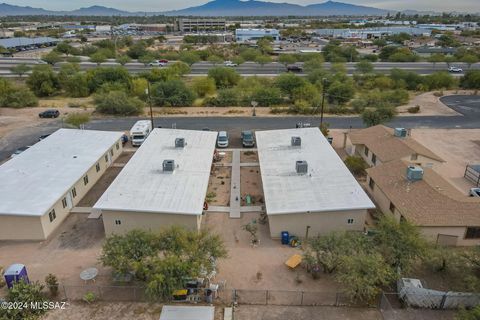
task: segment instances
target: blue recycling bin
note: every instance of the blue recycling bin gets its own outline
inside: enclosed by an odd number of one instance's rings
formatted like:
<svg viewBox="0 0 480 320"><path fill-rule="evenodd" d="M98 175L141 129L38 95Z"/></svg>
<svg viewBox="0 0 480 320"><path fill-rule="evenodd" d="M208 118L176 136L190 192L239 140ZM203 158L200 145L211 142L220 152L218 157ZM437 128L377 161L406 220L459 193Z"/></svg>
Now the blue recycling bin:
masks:
<svg viewBox="0 0 480 320"><path fill-rule="evenodd" d="M4 273L4 275L5 281L8 287L8 288L12 288L15 283L20 281L21 280L26 281L24 282L29 283L29 281L26 268L23 264L12 264L12 265L8 267Z"/></svg>
<svg viewBox="0 0 480 320"><path fill-rule="evenodd" d="M281 243L284 245L288 245L289 243L290 238L289 236L289 232L287 231L282 231L281 234Z"/></svg>

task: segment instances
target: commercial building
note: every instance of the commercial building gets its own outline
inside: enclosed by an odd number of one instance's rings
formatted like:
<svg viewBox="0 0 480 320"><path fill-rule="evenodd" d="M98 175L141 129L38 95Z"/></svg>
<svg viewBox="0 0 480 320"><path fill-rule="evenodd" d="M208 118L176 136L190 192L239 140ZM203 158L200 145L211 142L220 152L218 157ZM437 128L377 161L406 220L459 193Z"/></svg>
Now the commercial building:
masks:
<svg viewBox="0 0 480 320"><path fill-rule="evenodd" d="M83 197L122 151L121 132L112 132L66 129L61 129L0 166L0 240L44 240L57 228L68 215L70 211Z"/></svg>
<svg viewBox="0 0 480 320"><path fill-rule="evenodd" d="M363 39L372 39L383 38L387 36L403 33L406 33L412 36L431 36L431 29L424 28L418 27L379 27L377 28L349 29L318 29L314 31L315 35L323 37L328 37L350 39L348 38Z"/></svg>
<svg viewBox="0 0 480 320"><path fill-rule="evenodd" d="M330 232L345 230L360 231L364 230L365 221L367 210L375 207L366 194L347 168L318 128L304 128L283 130L261 131L256 132L258 152L265 202L265 206L268 217L271 237L276 238L280 237L282 231L287 231L301 237L313 236Z"/></svg>
<svg viewBox="0 0 480 320"><path fill-rule="evenodd" d="M471 246L480 244L480 198L467 196L459 191L431 168L415 166L409 169L410 161L395 160L366 170L367 172L368 190L383 213L392 214L398 221L406 220L416 225L427 239L438 244L456 246ZM407 172L413 170L419 174L409 178Z"/></svg>
<svg viewBox="0 0 480 320"><path fill-rule="evenodd" d="M180 18L175 20L175 31L179 31L183 33L202 33L216 31L226 31L226 19L202 18L195 19L187 18Z"/></svg>
<svg viewBox="0 0 480 320"><path fill-rule="evenodd" d="M94 210L100 210L102 215L106 234L121 234L133 229L156 230L172 225L180 225L193 230L199 230L201 223L204 205L216 142L217 132L165 129L154 129L145 141L106 191L94 206Z"/></svg>
<svg viewBox="0 0 480 320"><path fill-rule="evenodd" d="M408 130L401 128L395 130L382 125L378 125L369 128L353 131L348 134L346 141L346 150L348 154L361 156L370 166L374 166L394 160L399 160L410 161L415 164L426 167L431 167L435 165L441 164L444 160L427 148L410 137Z"/></svg>
<svg viewBox="0 0 480 320"><path fill-rule="evenodd" d="M271 38L275 41L279 41L280 39L280 34L278 30L276 29L236 29L235 34L235 36L236 42L243 43L243 42L256 41L259 39L266 37L270 37Z"/></svg>

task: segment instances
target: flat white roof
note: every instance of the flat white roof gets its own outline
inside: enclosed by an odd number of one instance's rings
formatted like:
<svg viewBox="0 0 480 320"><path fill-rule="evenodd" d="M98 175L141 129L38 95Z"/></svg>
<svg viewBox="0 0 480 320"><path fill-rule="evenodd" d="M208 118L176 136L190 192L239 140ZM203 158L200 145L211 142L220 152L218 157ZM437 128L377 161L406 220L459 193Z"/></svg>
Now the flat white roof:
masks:
<svg viewBox="0 0 480 320"><path fill-rule="evenodd" d="M264 131L256 131L256 137L267 215L281 214L349 210L374 208L374 205L323 135L318 128L301 128L295 129ZM305 160L308 164L308 173L303 175L296 173L296 161ZM291 147L291 139L294 135L301 138L301 147Z"/></svg>
<svg viewBox="0 0 480 320"><path fill-rule="evenodd" d="M160 320L214 320L214 310L215 310L213 306L163 306L160 318Z"/></svg>
<svg viewBox="0 0 480 320"><path fill-rule="evenodd" d="M60 129L47 138L35 144L24 152L9 160L0 166L0 215L40 216L48 212L53 205L104 155L122 136L123 132L114 132L87 130Z"/></svg>
<svg viewBox="0 0 480 320"><path fill-rule="evenodd" d="M94 206L95 209L125 211L201 215L206 195L216 141L217 132L169 129L154 129L145 141L106 191ZM173 172L163 172L162 166L163 160L174 160L176 168ZM175 138L185 138L186 146L182 148L175 148Z"/></svg>

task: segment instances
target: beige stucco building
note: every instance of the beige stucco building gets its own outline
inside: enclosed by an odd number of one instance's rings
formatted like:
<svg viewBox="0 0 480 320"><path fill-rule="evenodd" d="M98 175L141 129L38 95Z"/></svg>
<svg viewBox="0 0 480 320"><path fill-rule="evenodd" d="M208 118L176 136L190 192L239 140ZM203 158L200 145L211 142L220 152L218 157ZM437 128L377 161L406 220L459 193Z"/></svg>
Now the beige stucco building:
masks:
<svg viewBox="0 0 480 320"><path fill-rule="evenodd" d="M192 230L200 230L203 212L203 207L206 196L215 147L217 132L168 129L154 129L147 139L141 146L110 186L94 206L94 210L101 211L106 235L125 233L133 229L140 229L154 231L173 225L183 226Z"/></svg>
<svg viewBox="0 0 480 320"><path fill-rule="evenodd" d="M263 188L265 200L265 207L269 223L271 238L279 238L283 230L300 237L314 236L328 233L334 231L364 231L367 210L375 207L361 187L352 175L318 128L295 129L262 131L257 131L256 136Z"/></svg>
<svg viewBox="0 0 480 320"><path fill-rule="evenodd" d="M61 129L0 166L0 240L44 240L57 228L68 215L70 211L82 198L101 176L122 151L121 137L123 133L98 131L66 129Z"/></svg>

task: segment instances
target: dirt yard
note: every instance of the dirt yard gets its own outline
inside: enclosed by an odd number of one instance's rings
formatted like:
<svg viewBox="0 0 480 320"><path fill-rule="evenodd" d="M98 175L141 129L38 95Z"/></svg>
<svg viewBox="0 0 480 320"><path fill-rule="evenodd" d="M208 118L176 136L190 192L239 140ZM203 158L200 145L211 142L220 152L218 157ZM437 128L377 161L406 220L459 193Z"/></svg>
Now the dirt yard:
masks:
<svg viewBox="0 0 480 320"><path fill-rule="evenodd" d="M230 151L226 151L221 149L217 149L217 151L219 155L221 158L220 163L225 164L230 164L232 161L232 152Z"/></svg>
<svg viewBox="0 0 480 320"><path fill-rule="evenodd" d="M128 152L124 151L120 156L118 156L114 163L119 164L125 164L131 159L134 154L134 152Z"/></svg>
<svg viewBox="0 0 480 320"><path fill-rule="evenodd" d="M241 205L243 206L247 205L245 199L246 195L250 195L252 201L251 205L263 205L264 203L263 189L261 179L260 171L260 167L241 167L240 170L241 184L240 189L241 199L242 197Z"/></svg>
<svg viewBox="0 0 480 320"><path fill-rule="evenodd" d="M203 227L220 235L224 241L228 251L228 258L218 262L218 271L215 281L227 280L225 285L229 288L259 290L300 290L333 293L340 289L331 276L322 274L319 280L313 280L303 267L295 271L288 268L284 263L291 255L303 253L300 249L282 245L279 240L270 239L268 224L263 225L259 224L258 237L261 243L255 248L250 245L250 234L242 229L243 225L259 218L259 213L243 213L241 219L230 219L228 213L207 213Z"/></svg>
<svg viewBox="0 0 480 320"><path fill-rule="evenodd" d="M70 214L56 231L52 235L48 240L39 242L25 241L0 241L0 262L4 267L14 263L21 263L26 265L29 276L31 280L38 280L43 282L45 277L48 273L52 273L56 275L61 283L74 284L83 284L79 277L80 272L85 269L91 267L97 267L99 270L98 284L106 283L110 276L110 272L101 267L98 260L105 235L104 231L102 219L87 219L87 214Z"/></svg>
<svg viewBox="0 0 480 320"><path fill-rule="evenodd" d="M463 177L465 170L466 164L476 164L480 163L480 129L412 129L412 137L427 147L447 162L433 168L440 174L447 179L461 191L467 194L469 189L474 185Z"/></svg>
<svg viewBox="0 0 480 320"><path fill-rule="evenodd" d="M244 151L240 153L240 159L241 163L256 162L258 162L258 153L255 151Z"/></svg>
<svg viewBox="0 0 480 320"><path fill-rule="evenodd" d="M207 193L207 201L209 205L220 206L229 206L230 199L231 177L231 167L215 167L210 178Z"/></svg>
<svg viewBox="0 0 480 320"><path fill-rule="evenodd" d="M123 168L115 167L109 167L101 177L95 184L87 193L77 205L79 207L92 207L98 200L114 180Z"/></svg>

